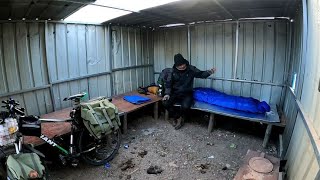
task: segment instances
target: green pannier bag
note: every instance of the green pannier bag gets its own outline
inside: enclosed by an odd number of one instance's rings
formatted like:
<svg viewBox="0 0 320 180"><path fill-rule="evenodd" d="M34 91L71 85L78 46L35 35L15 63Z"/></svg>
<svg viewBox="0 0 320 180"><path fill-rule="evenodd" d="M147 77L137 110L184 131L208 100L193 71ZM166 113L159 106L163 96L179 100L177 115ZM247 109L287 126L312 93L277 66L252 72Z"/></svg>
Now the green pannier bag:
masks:
<svg viewBox="0 0 320 180"><path fill-rule="evenodd" d="M90 101L86 103L81 103L81 116L83 119L83 123L90 133L92 135L97 139L101 139L104 136L109 134L115 130L117 130L119 127L121 125L117 107L113 104L105 97L100 97L98 98Z"/></svg>
<svg viewBox="0 0 320 180"><path fill-rule="evenodd" d="M9 155L6 162L7 166L8 179L13 180L31 179L30 178L28 173L36 171L38 175L38 179L46 179L44 174L45 172L45 168L42 163L39 156L35 153L19 153L21 154L17 154Z"/></svg>

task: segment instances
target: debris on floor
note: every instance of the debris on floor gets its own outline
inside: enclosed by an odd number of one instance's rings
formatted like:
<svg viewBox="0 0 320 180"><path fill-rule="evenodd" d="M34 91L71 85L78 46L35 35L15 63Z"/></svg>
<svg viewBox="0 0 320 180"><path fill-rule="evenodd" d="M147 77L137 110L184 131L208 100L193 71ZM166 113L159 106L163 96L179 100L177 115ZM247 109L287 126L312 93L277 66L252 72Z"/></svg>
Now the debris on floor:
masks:
<svg viewBox="0 0 320 180"><path fill-rule="evenodd" d="M212 146L214 145L214 143L208 142L207 141L207 145Z"/></svg>
<svg viewBox="0 0 320 180"><path fill-rule="evenodd" d="M124 171L130 168L134 168L135 166L135 164L133 164L132 159L130 159L126 161L120 165L121 170Z"/></svg>
<svg viewBox="0 0 320 180"><path fill-rule="evenodd" d="M178 168L179 166L173 161L169 163L169 166L172 167Z"/></svg>
<svg viewBox="0 0 320 180"><path fill-rule="evenodd" d="M108 162L104 165L105 169L110 169L111 166L110 163L109 164Z"/></svg>
<svg viewBox="0 0 320 180"><path fill-rule="evenodd" d="M210 165L208 162L207 164L203 164L195 165L196 170L197 170L201 173L203 174L206 173L209 168L208 166Z"/></svg>
<svg viewBox="0 0 320 180"><path fill-rule="evenodd" d="M230 148L235 149L237 148L237 145L233 143L231 143L230 146Z"/></svg>
<svg viewBox="0 0 320 180"><path fill-rule="evenodd" d="M222 170L226 170L230 169L231 165L230 164L226 164L222 169Z"/></svg>
<svg viewBox="0 0 320 180"><path fill-rule="evenodd" d="M147 169L147 173L150 174L159 174L163 172L163 169L161 167L157 166L151 166Z"/></svg>
<svg viewBox="0 0 320 180"><path fill-rule="evenodd" d="M185 125L177 132L169 123L161 119L156 121L149 117L137 119L131 119L128 123L129 129L127 135L123 135L123 142L118 153L110 163L110 169L102 166L93 167L81 162L79 168L74 168L62 166L52 170L50 174L51 179L82 180L95 179L99 180L110 179L132 180L145 179L162 179L171 180L175 179L192 180L196 179L207 180L211 179L224 180L233 179L243 161L248 149L253 149L268 154L278 150L274 144L270 144L267 150L262 147L263 136L249 134L245 123L243 131L235 129L229 130L224 129L221 124L212 133L208 134L207 129L207 122L202 119L197 119L195 115L193 120L186 121ZM123 148L125 144L129 145L128 149ZM241 124L235 127L241 127ZM257 134L261 132L259 129Z"/></svg>
<svg viewBox="0 0 320 180"><path fill-rule="evenodd" d="M144 158L145 154L146 156L148 152L146 150L142 150L144 151L138 152L138 156L141 156L139 157Z"/></svg>

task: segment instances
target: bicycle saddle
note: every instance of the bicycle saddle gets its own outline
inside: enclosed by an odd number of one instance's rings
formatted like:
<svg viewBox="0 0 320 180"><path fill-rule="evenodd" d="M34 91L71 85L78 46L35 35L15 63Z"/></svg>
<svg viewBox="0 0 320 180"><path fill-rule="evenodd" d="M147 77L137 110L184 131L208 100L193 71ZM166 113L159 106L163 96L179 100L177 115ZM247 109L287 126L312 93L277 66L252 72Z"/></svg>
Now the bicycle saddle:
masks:
<svg viewBox="0 0 320 180"><path fill-rule="evenodd" d="M85 93L80 93L82 94L78 94L72 95L63 99L63 101L72 100L79 99L85 96L87 94Z"/></svg>

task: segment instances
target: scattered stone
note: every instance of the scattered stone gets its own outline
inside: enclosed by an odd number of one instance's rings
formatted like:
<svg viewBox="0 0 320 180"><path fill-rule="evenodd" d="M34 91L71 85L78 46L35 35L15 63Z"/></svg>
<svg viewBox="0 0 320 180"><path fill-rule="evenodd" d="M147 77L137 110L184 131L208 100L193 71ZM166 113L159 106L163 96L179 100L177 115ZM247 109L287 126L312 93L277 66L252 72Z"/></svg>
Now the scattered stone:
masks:
<svg viewBox="0 0 320 180"><path fill-rule="evenodd" d="M139 157L144 158L145 154L146 156L148 152L145 150L141 151L143 152L138 152L138 156L141 156Z"/></svg>
<svg viewBox="0 0 320 180"><path fill-rule="evenodd" d="M230 164L226 164L226 166L228 169L232 166Z"/></svg>
<svg viewBox="0 0 320 180"><path fill-rule="evenodd" d="M235 149L237 148L237 145L233 143L231 143L230 146L230 148Z"/></svg>
<svg viewBox="0 0 320 180"><path fill-rule="evenodd" d="M159 174L163 172L164 171L160 168L162 167L156 166L151 166L147 169L147 173L150 174Z"/></svg>
<svg viewBox="0 0 320 180"><path fill-rule="evenodd" d="M215 144L213 143L207 142L207 145L212 146Z"/></svg>
<svg viewBox="0 0 320 180"><path fill-rule="evenodd" d="M230 169L231 165L230 164L226 164L222 169L222 170L226 170Z"/></svg>
<svg viewBox="0 0 320 180"><path fill-rule="evenodd" d="M203 174L207 172L205 171L210 167L207 167L211 164L206 163L208 164L205 164L195 165L196 170L201 171L199 172Z"/></svg>
<svg viewBox="0 0 320 180"><path fill-rule="evenodd" d="M169 166L177 168L180 166L176 165L174 161L173 161L169 163Z"/></svg>
<svg viewBox="0 0 320 180"><path fill-rule="evenodd" d="M158 152L161 157L164 157L168 154L166 152L162 151L158 151Z"/></svg>
<svg viewBox="0 0 320 180"><path fill-rule="evenodd" d="M121 170L124 171L130 168L134 168L135 166L135 164L133 164L132 159L130 159L126 161L120 165Z"/></svg>

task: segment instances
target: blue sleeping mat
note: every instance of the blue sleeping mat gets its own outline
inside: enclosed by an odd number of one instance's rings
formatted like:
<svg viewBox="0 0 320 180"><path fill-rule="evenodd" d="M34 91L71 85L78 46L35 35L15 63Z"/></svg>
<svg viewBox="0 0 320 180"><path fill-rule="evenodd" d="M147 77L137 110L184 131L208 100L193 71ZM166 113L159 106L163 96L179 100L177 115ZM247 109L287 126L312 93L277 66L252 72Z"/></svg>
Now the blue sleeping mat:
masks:
<svg viewBox="0 0 320 180"><path fill-rule="evenodd" d="M124 100L125 100L133 104L137 105L142 104L151 100L151 99L146 97L135 95L131 95L129 96L124 96Z"/></svg>
<svg viewBox="0 0 320 180"><path fill-rule="evenodd" d="M205 102L214 105L246 112L255 113L259 113L263 114L270 111L270 106L264 101L260 102L259 100L249 97L245 97L229 95L215 90L210 88L196 88L194 89L194 93L193 95L195 100Z"/></svg>

